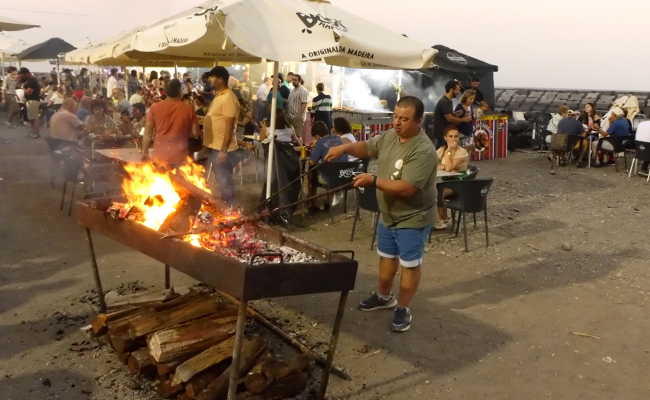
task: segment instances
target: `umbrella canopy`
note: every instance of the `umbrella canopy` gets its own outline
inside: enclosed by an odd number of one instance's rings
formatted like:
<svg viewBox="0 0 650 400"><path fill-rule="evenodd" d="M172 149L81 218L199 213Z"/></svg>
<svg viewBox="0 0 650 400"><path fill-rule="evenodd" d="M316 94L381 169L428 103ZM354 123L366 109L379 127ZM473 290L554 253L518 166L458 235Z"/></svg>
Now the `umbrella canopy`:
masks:
<svg viewBox="0 0 650 400"><path fill-rule="evenodd" d="M16 55L17 58L21 60L45 60L57 58L59 54L68 52L77 48L64 40L59 38L51 38L51 39L27 48Z"/></svg>
<svg viewBox="0 0 650 400"><path fill-rule="evenodd" d="M316 3L306 0L210 0L198 6L151 25L139 28L109 43L113 43L113 48L90 61L94 63L114 64L125 58L135 60L185 60L189 62L204 60L218 60L224 62L255 63L263 59L290 61L324 61L329 64L357 68L419 69L433 66L433 58L437 51L413 40L355 16L328 3Z"/></svg>
<svg viewBox="0 0 650 400"><path fill-rule="evenodd" d="M40 27L40 25L32 24L24 22L1 16L0 17L0 31L18 31L32 28L36 27Z"/></svg>
<svg viewBox="0 0 650 400"><path fill-rule="evenodd" d="M433 58L437 51L407 37L393 32L381 26L351 14L329 3L304 0L224 0L221 11L226 17L225 30L232 41L240 48L249 53L273 60L296 61L322 60L329 64L357 68L419 69L433 67Z"/></svg>

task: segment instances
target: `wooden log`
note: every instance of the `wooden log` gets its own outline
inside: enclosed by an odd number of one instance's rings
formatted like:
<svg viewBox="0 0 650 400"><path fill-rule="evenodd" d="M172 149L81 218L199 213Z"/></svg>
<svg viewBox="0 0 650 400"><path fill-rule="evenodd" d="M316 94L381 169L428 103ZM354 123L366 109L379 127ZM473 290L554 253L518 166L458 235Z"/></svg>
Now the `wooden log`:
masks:
<svg viewBox="0 0 650 400"><path fill-rule="evenodd" d="M289 361L283 361L272 359L267 359L259 364L260 368L256 371L251 373L245 377L244 382L247 391L254 394L264 393L268 388L276 382L281 380L288 376L305 371L309 367L310 361L308 356L302 354L297 357Z"/></svg>
<svg viewBox="0 0 650 400"><path fill-rule="evenodd" d="M225 209L226 207L222 200L209 193L193 184L181 175L177 174L169 174L170 179L176 188L186 192L189 196L197 199L218 209Z"/></svg>
<svg viewBox="0 0 650 400"><path fill-rule="evenodd" d="M286 363L286 361L270 360L262 364L262 374L274 381L278 380L297 372L301 372L307 369L310 363L309 359L305 354L301 354Z"/></svg>
<svg viewBox="0 0 650 400"><path fill-rule="evenodd" d="M172 385L169 380L164 380L158 383L156 390L163 398L170 398L182 392L184 389L183 385Z"/></svg>
<svg viewBox="0 0 650 400"><path fill-rule="evenodd" d="M139 308L137 307L126 307L116 311L104 313L100 313L95 317L91 323L91 330L94 336L103 335L107 330L107 326L109 322L138 312Z"/></svg>
<svg viewBox="0 0 650 400"><path fill-rule="evenodd" d="M225 363L221 363L211 367L192 378L185 386L185 392L188 397L193 399L197 397L209 384L220 376L227 369L228 365Z"/></svg>
<svg viewBox="0 0 650 400"><path fill-rule="evenodd" d="M153 379L156 374L156 369L153 358L151 356L147 347L144 347L131 353L128 362L128 367L130 372L135 375L139 375L144 377L148 379Z"/></svg>
<svg viewBox="0 0 650 400"><path fill-rule="evenodd" d="M218 313L222 308L226 313L225 317L232 308L225 308L222 304L218 303L216 297L208 296L201 296L199 298L164 311L151 313L129 322L129 336L132 338L138 338L162 329L166 328L188 321L209 315Z"/></svg>
<svg viewBox="0 0 650 400"><path fill-rule="evenodd" d="M253 366L258 358L264 351L266 347L264 340L259 337L255 337L250 339L244 339L241 355L239 377L245 375ZM227 392L229 381L229 377L232 370L231 366L229 366L224 373L206 387L196 398L198 400L220 400L225 399Z"/></svg>
<svg viewBox="0 0 650 400"><path fill-rule="evenodd" d="M187 382L194 376L210 367L230 358L232 354L234 342L234 337L231 337L205 350L181 364L176 369L172 381L173 384L179 384Z"/></svg>
<svg viewBox="0 0 650 400"><path fill-rule="evenodd" d="M204 350L209 347L226 339L234 334L234 330L236 317L231 316L220 318L204 318L192 321L170 328L157 331L150 335L148 339L148 345L151 355L157 363L165 363L192 353L197 353Z"/></svg>
<svg viewBox="0 0 650 400"><path fill-rule="evenodd" d="M187 232L191 227L192 219L200 209L201 205L201 200L191 197L182 200L174 212L167 217L159 229L160 232Z"/></svg>
<svg viewBox="0 0 650 400"><path fill-rule="evenodd" d="M177 296L172 289L158 289L152 290L143 291L127 295L119 295L113 291L108 292L105 296L105 302L108 308L113 308L126 306L141 305L158 302L161 303L172 298Z"/></svg>
<svg viewBox="0 0 650 400"><path fill-rule="evenodd" d="M249 305L247 308L247 313L256 319L259 323L279 336L284 341L302 353L307 355L311 358L318 364L323 367L327 367L327 362L326 358L312 350L304 344L289 335L254 308ZM331 368L331 372L341 378L347 380L351 380L350 375L340 367L332 364ZM219 292L220 295L229 301L238 304L238 300L226 293Z"/></svg>
<svg viewBox="0 0 650 400"><path fill-rule="evenodd" d="M143 340L133 339L129 337L128 332L125 328L115 330L109 330L107 335L109 339L110 343L112 347L118 355L118 356L135 350L139 347L147 346L146 345Z"/></svg>
<svg viewBox="0 0 650 400"><path fill-rule="evenodd" d="M279 380L274 382L264 391L258 394L245 394L239 397L245 400L280 400L297 396L305 390L308 380L308 374L305 372L295 372Z"/></svg>
<svg viewBox="0 0 650 400"><path fill-rule="evenodd" d="M177 366L185 360L175 360L170 362L164 363L156 364L156 368L158 376L162 378L167 378L168 375L172 374L175 370Z"/></svg>

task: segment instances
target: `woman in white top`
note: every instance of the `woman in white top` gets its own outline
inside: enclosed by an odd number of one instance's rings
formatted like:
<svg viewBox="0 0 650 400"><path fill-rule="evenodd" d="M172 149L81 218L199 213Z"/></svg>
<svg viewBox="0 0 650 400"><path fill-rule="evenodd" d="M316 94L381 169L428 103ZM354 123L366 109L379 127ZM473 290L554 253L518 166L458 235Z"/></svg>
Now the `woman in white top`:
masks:
<svg viewBox="0 0 650 400"><path fill-rule="evenodd" d="M356 138L351 132L351 125L346 119L341 117L336 117L333 122L332 132L336 135L340 136L341 139L344 144L357 142ZM350 162L357 161L359 158L349 155L348 156L348 161Z"/></svg>
<svg viewBox="0 0 650 400"><path fill-rule="evenodd" d="M275 137L278 142L291 143L295 139L296 142L300 142L298 138L295 134L293 129L289 126L286 120L283 109L278 108L276 112ZM264 122L260 124L260 141L265 144L270 142L270 139L268 137L268 129L267 125L268 121L264 121Z"/></svg>

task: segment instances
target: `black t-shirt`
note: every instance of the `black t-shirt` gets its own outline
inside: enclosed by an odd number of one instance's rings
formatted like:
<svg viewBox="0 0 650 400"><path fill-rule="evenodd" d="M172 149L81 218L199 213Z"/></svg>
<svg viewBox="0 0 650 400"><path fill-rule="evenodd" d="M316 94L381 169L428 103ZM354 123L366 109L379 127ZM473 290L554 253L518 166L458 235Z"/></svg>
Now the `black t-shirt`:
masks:
<svg viewBox="0 0 650 400"><path fill-rule="evenodd" d="M572 117L566 117L561 120L558 124L557 132L559 133L566 134L572 136L578 136L584 132L584 128L581 122Z"/></svg>
<svg viewBox="0 0 650 400"><path fill-rule="evenodd" d="M25 82L23 85L23 89L31 89L31 93L26 92L25 97L26 100L31 100L40 101L41 88L36 78L30 77Z"/></svg>
<svg viewBox="0 0 650 400"><path fill-rule="evenodd" d="M445 130L451 124L446 120L445 115L449 114L453 114L453 105L451 100L447 96L443 95L439 100L435 107L434 116L434 125L433 134L434 138L442 138Z"/></svg>

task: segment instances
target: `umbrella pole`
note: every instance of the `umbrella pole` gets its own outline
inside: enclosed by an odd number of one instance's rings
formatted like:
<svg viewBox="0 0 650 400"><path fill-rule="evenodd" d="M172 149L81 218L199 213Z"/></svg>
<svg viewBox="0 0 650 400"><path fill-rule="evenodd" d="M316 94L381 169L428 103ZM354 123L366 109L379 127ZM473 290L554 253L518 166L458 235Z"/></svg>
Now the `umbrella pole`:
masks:
<svg viewBox="0 0 650 400"><path fill-rule="evenodd" d="M280 83L277 77L279 70L279 62L274 60L273 69L273 77L274 75L273 83L271 109L271 118L269 130L269 136L270 140L267 164L266 189L266 197L267 199L271 197L271 184L275 143L274 139L275 135L276 113L277 101L278 87Z"/></svg>

